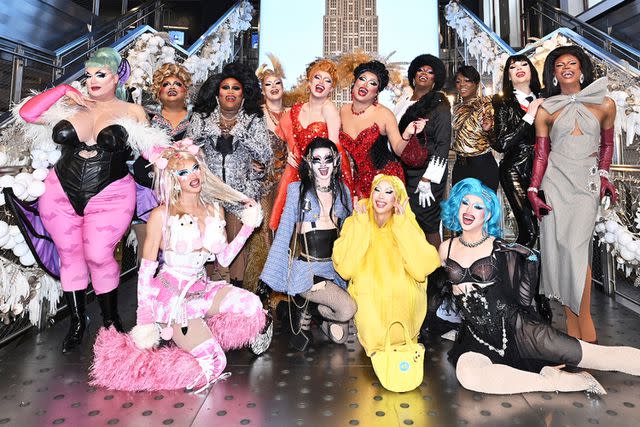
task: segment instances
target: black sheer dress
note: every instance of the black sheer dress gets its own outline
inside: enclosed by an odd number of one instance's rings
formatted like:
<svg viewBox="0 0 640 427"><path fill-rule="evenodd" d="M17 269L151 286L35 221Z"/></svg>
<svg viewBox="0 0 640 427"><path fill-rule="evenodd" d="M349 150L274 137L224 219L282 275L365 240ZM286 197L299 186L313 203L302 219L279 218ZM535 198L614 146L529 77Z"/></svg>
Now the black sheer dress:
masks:
<svg viewBox="0 0 640 427"><path fill-rule="evenodd" d="M453 296L462 316L463 320L457 339L449 353L449 359L455 365L462 353L475 352L485 355L494 363L507 365L518 369L537 372L545 365L569 364L576 367L583 356L579 341L549 326L537 314L532 303L538 275L538 256L535 252L521 245L508 243L500 239L495 239L491 255L477 260L466 269L449 257L452 240L444 267L451 285L470 282L472 289L462 294Z"/></svg>

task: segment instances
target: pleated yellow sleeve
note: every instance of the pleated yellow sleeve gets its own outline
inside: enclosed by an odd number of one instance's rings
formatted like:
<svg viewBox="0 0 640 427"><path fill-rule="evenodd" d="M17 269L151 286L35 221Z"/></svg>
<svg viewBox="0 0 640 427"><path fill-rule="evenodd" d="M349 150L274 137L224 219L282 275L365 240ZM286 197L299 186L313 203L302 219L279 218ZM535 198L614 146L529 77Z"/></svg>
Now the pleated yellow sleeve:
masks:
<svg viewBox="0 0 640 427"><path fill-rule="evenodd" d="M342 227L339 238L335 241L333 249L332 258L335 270L345 280L351 280L355 274L362 270L362 263L369 247L371 236L371 226L367 214L354 213L346 219Z"/></svg>
<svg viewBox="0 0 640 427"><path fill-rule="evenodd" d="M433 272L441 264L438 252L436 248L428 243L421 228L420 228L415 220L412 220L406 215L394 215L391 225L391 229L394 236L397 248L404 264L405 271L417 282L425 282L427 276Z"/></svg>

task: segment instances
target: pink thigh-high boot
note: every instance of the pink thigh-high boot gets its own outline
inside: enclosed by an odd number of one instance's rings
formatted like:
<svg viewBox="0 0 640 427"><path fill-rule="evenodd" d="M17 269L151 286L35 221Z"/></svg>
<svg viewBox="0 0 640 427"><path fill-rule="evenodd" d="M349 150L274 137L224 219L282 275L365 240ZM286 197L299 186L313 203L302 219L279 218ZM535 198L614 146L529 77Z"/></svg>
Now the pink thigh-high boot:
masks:
<svg viewBox="0 0 640 427"><path fill-rule="evenodd" d="M196 394L206 389L212 384L229 376L231 373L222 374L226 366L226 356L219 343L213 337L198 345L190 351L191 355L195 358L202 371L195 381L186 387L190 391L200 386L199 390L193 390Z"/></svg>
<svg viewBox="0 0 640 427"><path fill-rule="evenodd" d="M251 345L254 352L260 353L267 349L262 348L265 344L255 342L266 339L266 327L271 327L261 302L258 296L246 290L235 287L230 287L224 298L220 301L217 313L206 319L213 334L224 350L235 349ZM267 348L270 341L270 335L266 346Z"/></svg>

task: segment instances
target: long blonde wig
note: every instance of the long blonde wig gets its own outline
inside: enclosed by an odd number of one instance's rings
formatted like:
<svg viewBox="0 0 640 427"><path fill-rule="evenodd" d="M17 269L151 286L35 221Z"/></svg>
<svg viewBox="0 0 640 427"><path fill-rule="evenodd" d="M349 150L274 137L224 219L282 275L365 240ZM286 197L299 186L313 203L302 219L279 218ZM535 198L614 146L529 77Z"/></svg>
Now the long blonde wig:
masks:
<svg viewBox="0 0 640 427"><path fill-rule="evenodd" d="M166 167L157 171L154 178L154 189L160 203L165 205L169 208L177 204L180 194L180 182L174 172L180 169L181 164L187 161L193 161L199 164L201 176L201 188L200 199L207 204L214 204L218 202L227 203L242 203L250 200L247 196L229 186L211 172L204 160L200 151L195 155L185 149L172 146L164 150L160 157L167 160Z"/></svg>

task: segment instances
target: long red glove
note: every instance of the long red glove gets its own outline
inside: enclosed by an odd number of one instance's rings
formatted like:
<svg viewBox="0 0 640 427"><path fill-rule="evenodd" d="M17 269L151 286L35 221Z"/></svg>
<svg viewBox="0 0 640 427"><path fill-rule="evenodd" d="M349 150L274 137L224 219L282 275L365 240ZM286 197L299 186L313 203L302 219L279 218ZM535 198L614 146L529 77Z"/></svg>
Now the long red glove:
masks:
<svg viewBox="0 0 640 427"><path fill-rule="evenodd" d="M38 120L42 115L45 112L61 98L67 94L67 92L74 92L80 94L80 92L68 84L64 84L53 88L34 96L21 107L19 111L20 116L28 123L32 123Z"/></svg>
<svg viewBox="0 0 640 427"><path fill-rule="evenodd" d="M617 201L617 192L614 185L608 180L609 169L612 162L614 143L614 128L611 128L601 131L601 143L599 153L599 162L598 166L599 170L601 183L600 192L600 198L606 197L607 191L610 195L613 204Z"/></svg>
<svg viewBox="0 0 640 427"><path fill-rule="evenodd" d="M527 196L535 215L540 220L542 216L539 210L543 209L552 210L552 208L541 200L537 193L538 192L532 189L539 189L547 167L549 155L551 148L551 142L549 137L536 137L532 174L529 190L527 192Z"/></svg>

